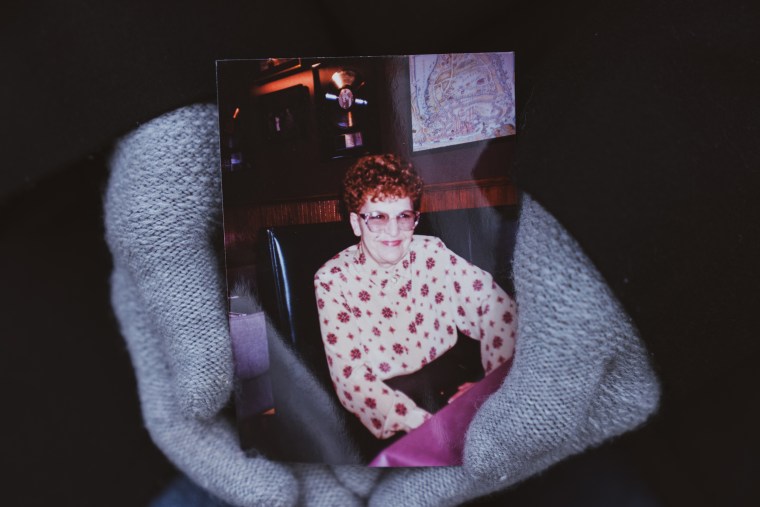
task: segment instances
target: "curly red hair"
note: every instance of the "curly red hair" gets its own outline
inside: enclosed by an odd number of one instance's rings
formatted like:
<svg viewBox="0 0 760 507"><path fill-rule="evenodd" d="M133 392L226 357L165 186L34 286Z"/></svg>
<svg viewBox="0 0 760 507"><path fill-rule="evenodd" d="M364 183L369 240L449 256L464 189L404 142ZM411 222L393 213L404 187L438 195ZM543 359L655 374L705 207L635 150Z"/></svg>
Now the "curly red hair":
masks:
<svg viewBox="0 0 760 507"><path fill-rule="evenodd" d="M410 198L416 211L419 207L423 187L423 183L410 162L404 161L394 154L368 155L361 158L352 166L347 171L343 181L343 198L346 208L350 212L358 212L367 200L375 201L387 198Z"/></svg>

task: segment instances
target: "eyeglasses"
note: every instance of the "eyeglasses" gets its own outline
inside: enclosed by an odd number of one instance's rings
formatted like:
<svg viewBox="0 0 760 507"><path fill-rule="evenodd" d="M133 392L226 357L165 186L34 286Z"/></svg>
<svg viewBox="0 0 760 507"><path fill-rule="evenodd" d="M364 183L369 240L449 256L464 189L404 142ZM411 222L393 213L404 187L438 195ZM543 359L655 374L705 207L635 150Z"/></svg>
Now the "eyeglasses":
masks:
<svg viewBox="0 0 760 507"><path fill-rule="evenodd" d="M357 213L364 221L368 228L372 232L381 232L387 227L392 219L396 220L397 225L400 230L407 231L413 230L416 226L419 220L420 212L408 210L400 213L395 217L391 217L386 213L376 211L369 213Z"/></svg>

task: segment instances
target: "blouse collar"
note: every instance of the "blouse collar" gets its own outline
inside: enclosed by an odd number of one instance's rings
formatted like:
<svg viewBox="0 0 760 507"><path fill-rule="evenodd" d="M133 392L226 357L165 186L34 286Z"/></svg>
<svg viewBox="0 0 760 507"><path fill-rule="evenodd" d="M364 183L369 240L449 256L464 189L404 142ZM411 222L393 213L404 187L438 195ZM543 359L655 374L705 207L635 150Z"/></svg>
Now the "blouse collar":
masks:
<svg viewBox="0 0 760 507"><path fill-rule="evenodd" d="M416 256L413 252L415 240L413 235L409 249L399 262L390 267L382 267L368 255L364 251L362 243L360 241L353 255L353 263L357 270L368 276L371 283L375 283L376 280L386 279L390 282L396 284L399 280L409 278L411 271L410 267Z"/></svg>

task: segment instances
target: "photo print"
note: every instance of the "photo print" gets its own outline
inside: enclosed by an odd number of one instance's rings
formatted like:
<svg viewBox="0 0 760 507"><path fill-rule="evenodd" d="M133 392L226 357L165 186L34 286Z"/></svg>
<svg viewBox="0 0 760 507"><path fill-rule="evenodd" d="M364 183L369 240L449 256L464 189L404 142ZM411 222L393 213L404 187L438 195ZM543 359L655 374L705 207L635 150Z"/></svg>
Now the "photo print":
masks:
<svg viewBox="0 0 760 507"><path fill-rule="evenodd" d="M236 380L234 407L243 450L280 461L379 466L453 466L461 464L465 432L477 409L507 376L514 351L517 314L510 271L517 216L517 192L510 177L515 139L514 54L493 53L218 61L217 70L227 295Z"/></svg>

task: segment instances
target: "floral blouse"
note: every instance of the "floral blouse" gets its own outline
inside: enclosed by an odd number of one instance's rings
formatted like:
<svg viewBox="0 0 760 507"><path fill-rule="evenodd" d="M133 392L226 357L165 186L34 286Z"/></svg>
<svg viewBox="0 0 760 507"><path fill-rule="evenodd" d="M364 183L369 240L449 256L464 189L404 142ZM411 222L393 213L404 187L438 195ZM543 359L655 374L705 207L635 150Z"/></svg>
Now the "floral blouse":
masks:
<svg viewBox="0 0 760 507"><path fill-rule="evenodd" d="M344 407L356 415L377 438L388 438L398 431L411 431L431 416L403 392L391 389L383 381L390 378L415 372L454 346L457 340L456 327L464 334L481 342L481 360L486 374L512 357L514 348L516 321L516 304L493 280L491 275L450 251L437 237L414 235L406 257L390 269L382 268L362 252L361 243L347 248L325 263L315 275L315 288L322 336L331 378L338 397Z"/></svg>

